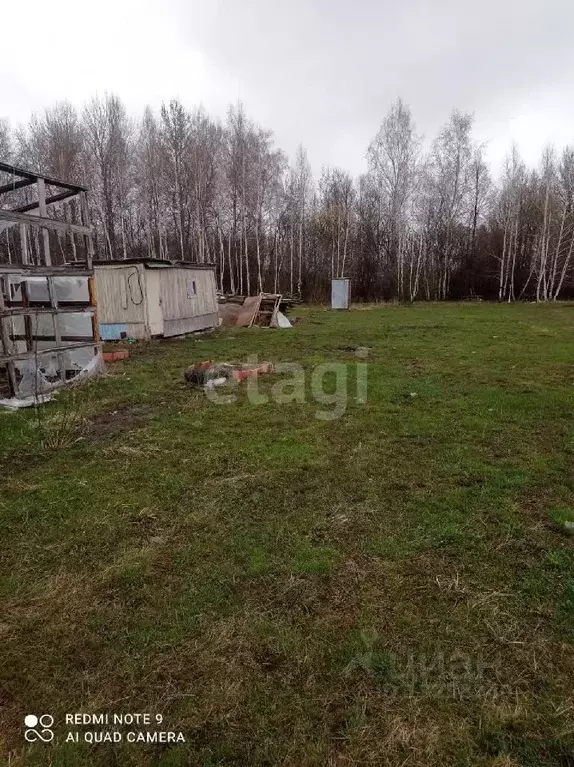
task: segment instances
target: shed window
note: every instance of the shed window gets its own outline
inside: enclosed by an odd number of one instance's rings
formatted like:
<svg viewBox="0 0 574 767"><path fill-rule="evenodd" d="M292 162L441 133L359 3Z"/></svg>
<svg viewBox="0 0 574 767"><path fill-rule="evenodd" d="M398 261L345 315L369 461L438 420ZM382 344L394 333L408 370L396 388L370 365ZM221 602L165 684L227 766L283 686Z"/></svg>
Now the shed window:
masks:
<svg viewBox="0 0 574 767"><path fill-rule="evenodd" d="M187 285L187 297L190 298L197 296L197 290L196 281L194 280L188 280Z"/></svg>

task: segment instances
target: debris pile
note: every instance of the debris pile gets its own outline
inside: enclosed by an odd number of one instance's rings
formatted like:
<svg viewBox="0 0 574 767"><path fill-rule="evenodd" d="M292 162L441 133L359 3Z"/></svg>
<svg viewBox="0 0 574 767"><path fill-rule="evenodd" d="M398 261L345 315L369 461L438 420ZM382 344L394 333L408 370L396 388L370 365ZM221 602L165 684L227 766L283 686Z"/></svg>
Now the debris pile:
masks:
<svg viewBox="0 0 574 767"><path fill-rule="evenodd" d="M231 374L233 366L226 363L216 364L211 360L189 366L184 373L184 377L185 381L198 388L210 388L225 383Z"/></svg>
<svg viewBox="0 0 574 767"><path fill-rule="evenodd" d="M291 328L292 324L286 315L286 311L298 302L298 299L286 297L280 294L261 293L257 296L219 296L219 311L222 326L250 327L254 326L278 328Z"/></svg>
<svg viewBox="0 0 574 767"><path fill-rule="evenodd" d="M260 375L273 373L273 363L265 362L254 365L249 363L214 363L211 359L191 366L184 373L184 378L186 382L197 388L209 389L224 385L230 378L239 381L243 381L251 377L256 377Z"/></svg>

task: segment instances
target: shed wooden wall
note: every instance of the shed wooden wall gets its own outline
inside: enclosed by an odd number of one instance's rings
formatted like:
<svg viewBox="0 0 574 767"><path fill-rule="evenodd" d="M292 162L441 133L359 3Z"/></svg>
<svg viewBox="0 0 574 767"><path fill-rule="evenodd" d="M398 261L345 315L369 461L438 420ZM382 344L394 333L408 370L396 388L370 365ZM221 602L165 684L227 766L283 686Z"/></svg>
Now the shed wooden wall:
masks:
<svg viewBox="0 0 574 767"><path fill-rule="evenodd" d="M98 317L100 325L125 325L129 337L140 339L149 338L149 331L147 319L147 292L144 266L140 264L129 264L123 265L95 266L96 292L98 304Z"/></svg>
<svg viewBox="0 0 574 767"><path fill-rule="evenodd" d="M210 269L173 268L160 270L161 300L165 336L177 335L217 326L218 322L218 309L214 271ZM196 294L192 295L192 285L195 281Z"/></svg>
<svg viewBox="0 0 574 767"><path fill-rule="evenodd" d="M198 270L186 268L160 269L162 308L164 319L169 320L196 317L216 312L218 308L215 287L214 274L212 270ZM196 286L196 296L191 296L191 286L194 281Z"/></svg>

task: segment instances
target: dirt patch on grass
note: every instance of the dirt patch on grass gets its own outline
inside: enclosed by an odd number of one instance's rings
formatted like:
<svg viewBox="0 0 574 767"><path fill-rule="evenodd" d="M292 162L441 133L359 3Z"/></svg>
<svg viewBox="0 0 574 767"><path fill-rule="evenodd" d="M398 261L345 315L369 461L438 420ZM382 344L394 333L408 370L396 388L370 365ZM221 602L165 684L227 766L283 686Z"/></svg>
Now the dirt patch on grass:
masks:
<svg viewBox="0 0 574 767"><path fill-rule="evenodd" d="M149 406L141 405L132 406L124 405L114 410L96 414L87 421L85 441L89 443L97 443L125 431L130 431L145 426L153 417L153 411Z"/></svg>

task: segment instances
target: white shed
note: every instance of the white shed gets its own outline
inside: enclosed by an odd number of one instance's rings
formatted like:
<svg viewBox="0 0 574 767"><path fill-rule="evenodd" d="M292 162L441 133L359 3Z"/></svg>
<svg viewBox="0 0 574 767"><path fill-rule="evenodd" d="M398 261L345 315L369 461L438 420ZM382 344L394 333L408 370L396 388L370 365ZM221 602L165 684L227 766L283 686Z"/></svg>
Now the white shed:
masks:
<svg viewBox="0 0 574 767"><path fill-rule="evenodd" d="M121 261L106 261L94 262L100 333L102 340L118 340L124 338L148 339L153 336L175 336L191 332L212 328L218 325L218 310L214 266L178 263L149 259Z"/></svg>

